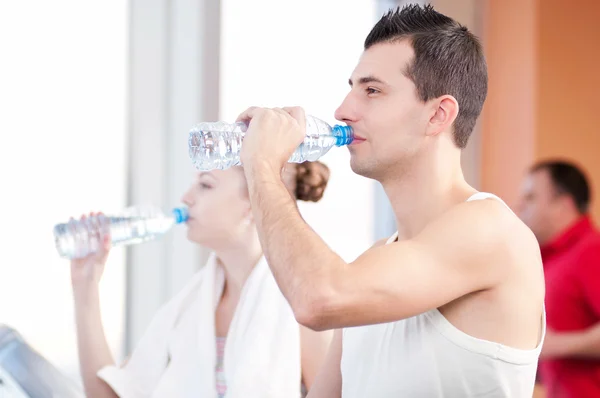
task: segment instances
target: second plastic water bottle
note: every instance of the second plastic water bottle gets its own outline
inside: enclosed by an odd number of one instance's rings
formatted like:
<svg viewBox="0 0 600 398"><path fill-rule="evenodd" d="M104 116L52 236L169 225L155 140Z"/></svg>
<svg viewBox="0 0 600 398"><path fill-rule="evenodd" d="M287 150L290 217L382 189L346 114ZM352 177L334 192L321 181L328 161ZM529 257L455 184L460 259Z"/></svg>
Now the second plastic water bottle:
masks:
<svg viewBox="0 0 600 398"><path fill-rule="evenodd" d="M240 164L240 153L246 125L242 123L230 123L220 122L210 123L206 122L197 124L190 132L188 143L190 158L197 169L203 171L218 169L222 170ZM332 147L347 145L353 141L353 134L351 126L336 125L332 127L324 121L311 116L306 116L306 138L289 159L289 162L300 163L307 161L315 161L327 153Z"/></svg>
<svg viewBox="0 0 600 398"><path fill-rule="evenodd" d="M139 206L126 209L122 214L111 216L100 216L89 217L84 220L72 220L67 223L59 224L54 227L54 235L57 250L60 256L71 259L84 257L99 250L105 235L110 234L111 246L135 244L154 239L166 233L173 225L185 222L188 218L187 208L174 208L170 214L166 215L159 208L151 206Z"/></svg>

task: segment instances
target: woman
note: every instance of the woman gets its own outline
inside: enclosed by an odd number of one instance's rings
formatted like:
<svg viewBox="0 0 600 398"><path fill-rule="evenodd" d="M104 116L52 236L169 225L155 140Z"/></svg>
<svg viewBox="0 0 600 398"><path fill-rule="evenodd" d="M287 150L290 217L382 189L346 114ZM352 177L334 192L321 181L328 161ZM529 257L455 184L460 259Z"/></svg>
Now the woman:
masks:
<svg viewBox="0 0 600 398"><path fill-rule="evenodd" d="M109 251L108 240L100 252L71 263L71 274L75 302L79 355L84 385L87 397L196 397L200 398L243 397L300 397L302 388L310 388L327 351L331 336L328 332L318 333L298 325L288 304L279 290L265 261L253 219L243 170L237 166L227 170L200 173L182 200L189 208L188 239L213 251L208 262L178 295L160 309L129 359L121 366L115 366L104 335L99 308L98 286ZM319 161L300 164L289 164L281 175L291 194L299 200L319 201L329 179L329 169Z"/></svg>

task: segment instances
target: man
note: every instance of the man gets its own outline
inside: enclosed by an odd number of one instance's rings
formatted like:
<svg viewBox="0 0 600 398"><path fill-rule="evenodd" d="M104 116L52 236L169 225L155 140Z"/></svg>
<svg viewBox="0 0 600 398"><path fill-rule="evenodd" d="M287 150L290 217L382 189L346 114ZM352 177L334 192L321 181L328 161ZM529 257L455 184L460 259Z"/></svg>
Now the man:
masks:
<svg viewBox="0 0 600 398"><path fill-rule="evenodd" d="M251 107L238 118L249 123L241 155L249 186L254 215L266 256L278 283L300 323L317 330L336 328L335 339L325 364L309 395L313 397L517 397L531 396L543 332L543 272L537 243L531 231L497 198L478 193L464 181L459 159L482 107L487 91L487 70L479 41L464 27L429 7L413 5L388 13L375 26L365 41L365 50L350 79L350 90L335 116L353 128L356 139L349 148L354 172L382 183L394 209L398 231L388 242L380 242L351 263L345 263L303 220L280 178L281 168L305 136L305 115L301 108L268 109Z"/></svg>
<svg viewBox="0 0 600 398"><path fill-rule="evenodd" d="M541 356L540 375L547 390L548 397L591 397L600 396L600 326L600 271L600 233L595 229L589 216L590 190L584 173L573 164L562 161L545 161L533 166L523 185L520 216L535 234L541 246L542 256L546 278L546 302L548 331Z"/></svg>

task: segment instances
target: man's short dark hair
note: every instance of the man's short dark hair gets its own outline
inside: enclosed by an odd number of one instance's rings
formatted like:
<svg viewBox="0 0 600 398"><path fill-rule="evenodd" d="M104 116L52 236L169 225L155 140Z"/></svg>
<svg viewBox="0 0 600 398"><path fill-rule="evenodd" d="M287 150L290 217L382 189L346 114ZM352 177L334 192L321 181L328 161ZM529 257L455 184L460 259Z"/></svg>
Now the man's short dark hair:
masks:
<svg viewBox="0 0 600 398"><path fill-rule="evenodd" d="M465 148L482 109L487 93L487 67L482 47L477 37L456 21L434 10L432 6L408 5L401 9L391 10L381 18L368 35L364 44L365 50L378 43L409 40L414 51L414 58L403 73L414 82L419 97L423 102L445 95L452 95L459 103L459 112L454 123L454 142L460 148Z"/></svg>
<svg viewBox="0 0 600 398"><path fill-rule="evenodd" d="M533 172L538 171L547 170L550 177L556 193L570 196L581 214L585 214L589 211L589 207L591 198L590 187L587 178L583 171L571 162L558 160L549 160L536 163L531 170Z"/></svg>

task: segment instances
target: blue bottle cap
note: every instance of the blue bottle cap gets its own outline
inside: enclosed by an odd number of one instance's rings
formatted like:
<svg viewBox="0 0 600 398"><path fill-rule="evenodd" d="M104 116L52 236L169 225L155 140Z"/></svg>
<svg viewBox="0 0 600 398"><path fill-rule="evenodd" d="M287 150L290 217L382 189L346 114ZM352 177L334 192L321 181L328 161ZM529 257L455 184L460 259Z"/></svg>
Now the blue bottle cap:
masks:
<svg viewBox="0 0 600 398"><path fill-rule="evenodd" d="M178 224L183 223L187 221L189 217L188 210L186 207L181 207L177 208L174 208L172 212L176 223Z"/></svg>
<svg viewBox="0 0 600 398"><path fill-rule="evenodd" d="M336 146L341 146L350 144L354 139L352 127L345 125L335 125L332 129L333 134L336 139Z"/></svg>

